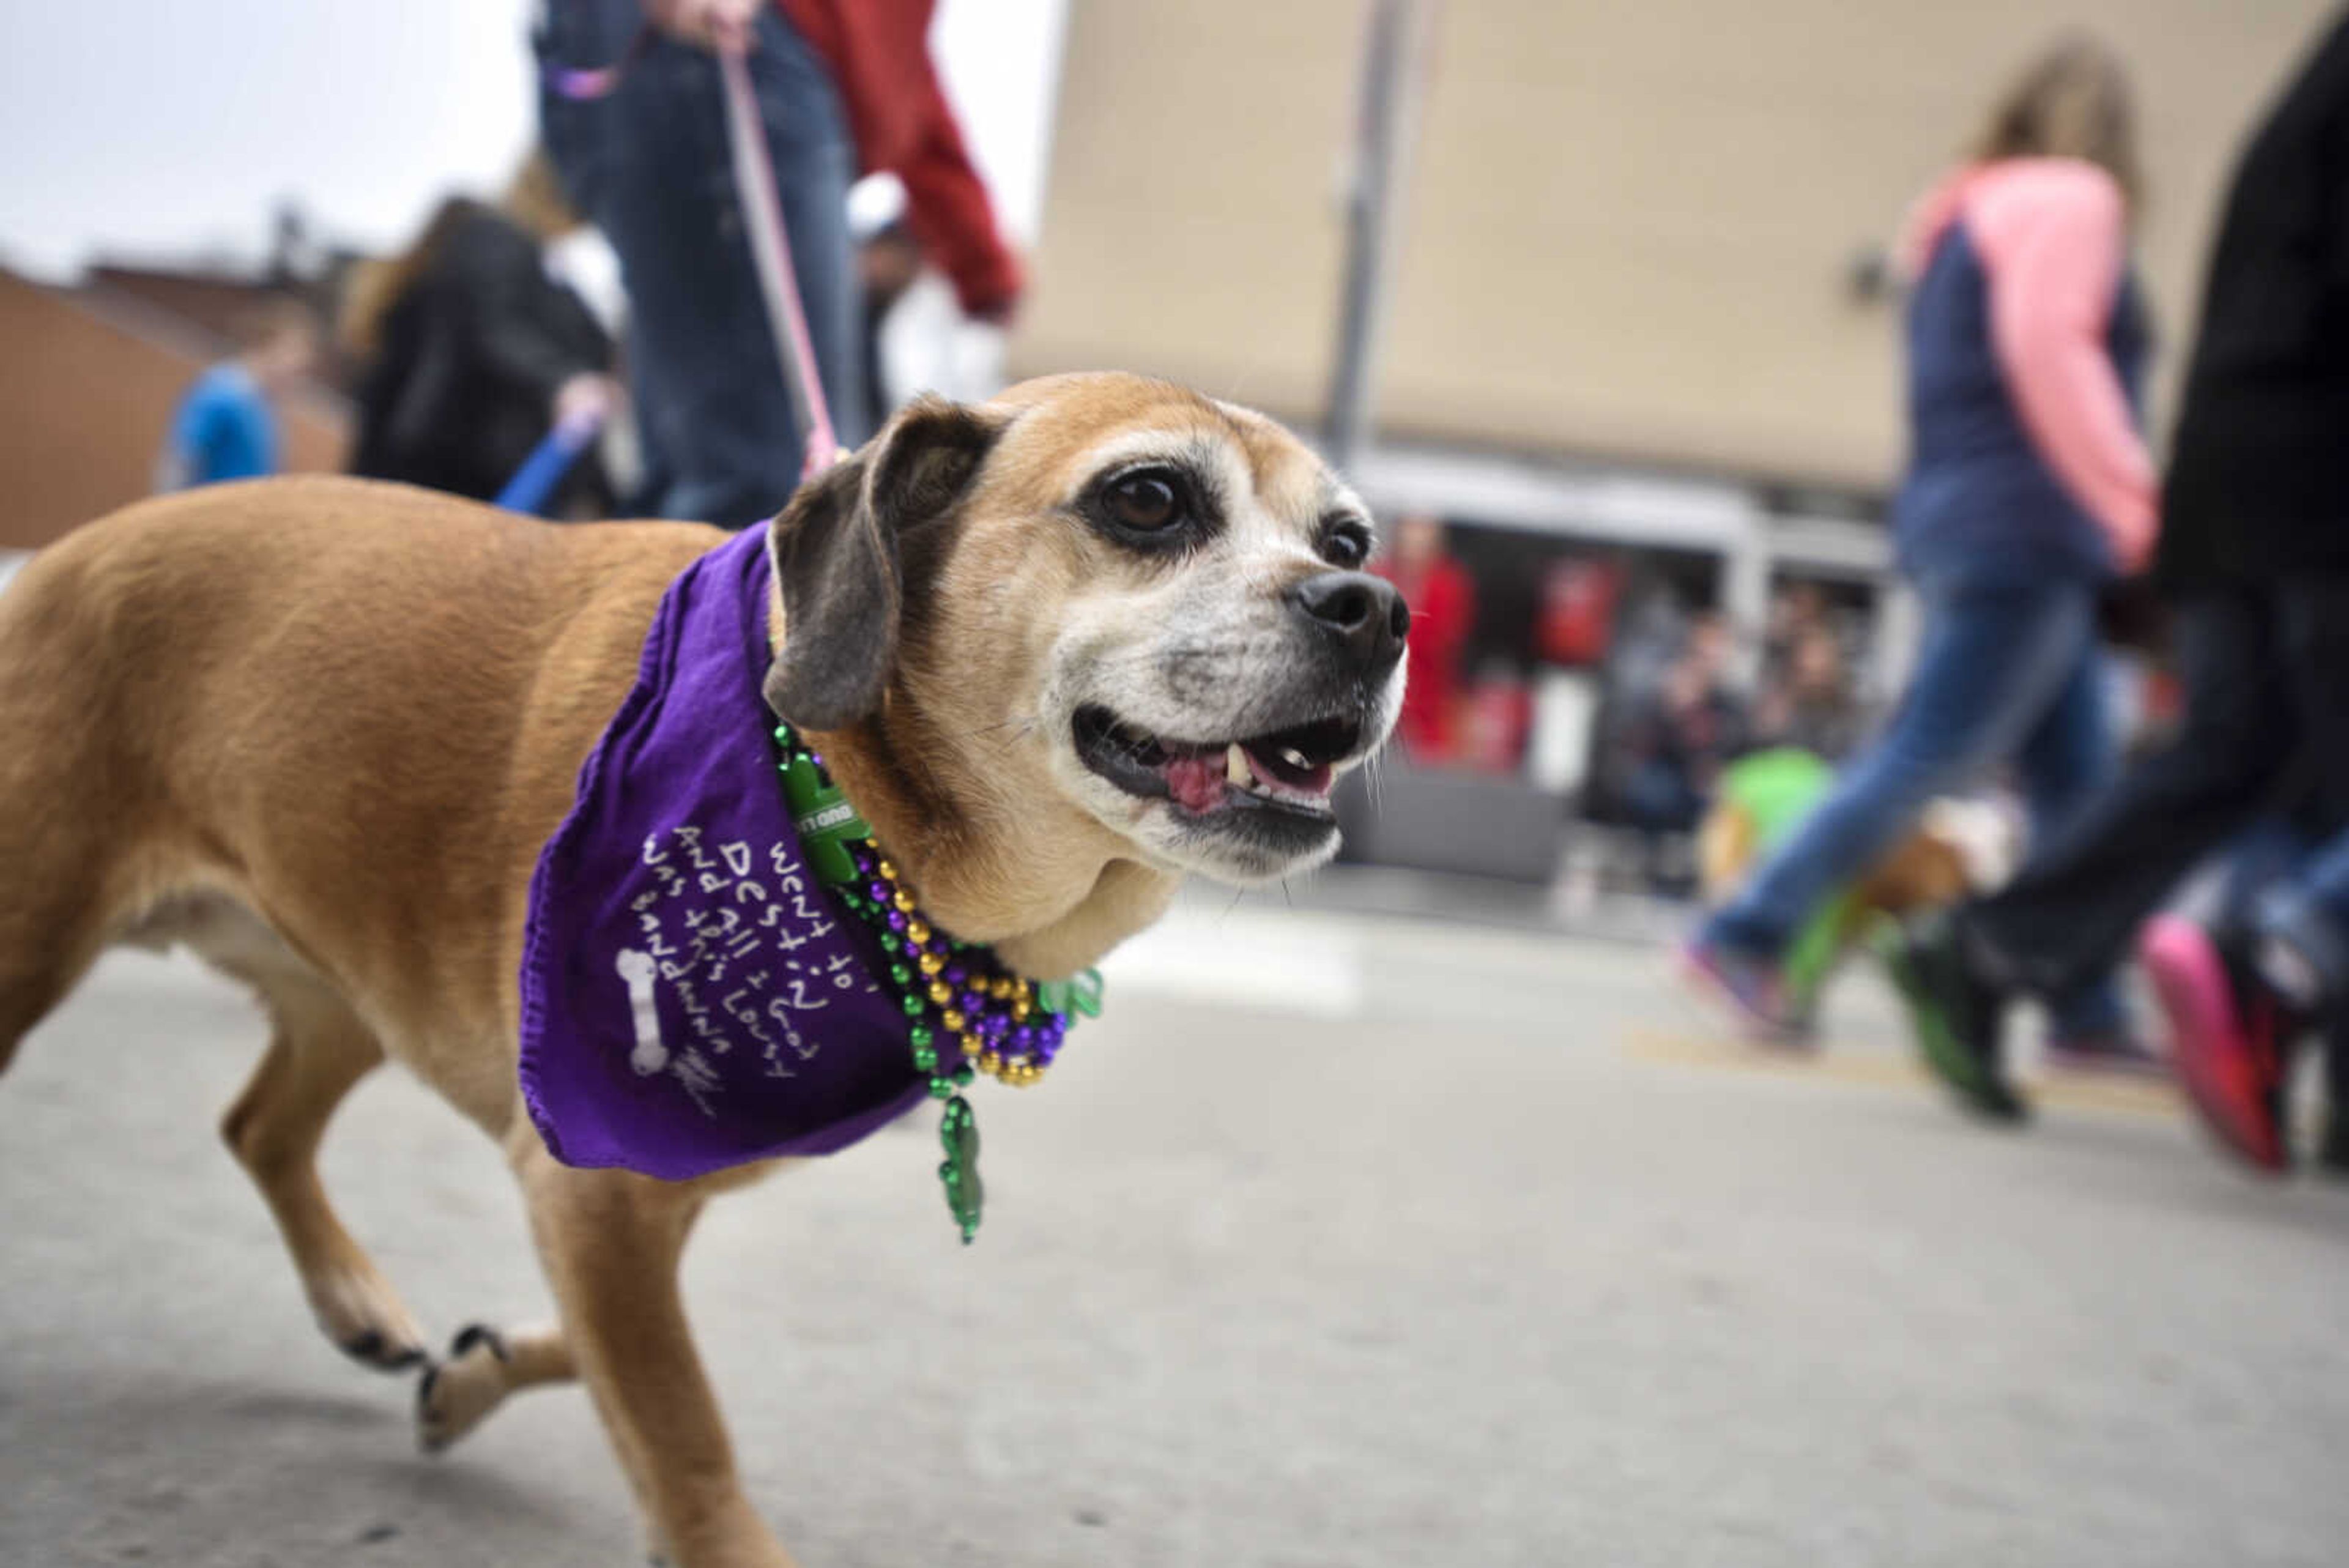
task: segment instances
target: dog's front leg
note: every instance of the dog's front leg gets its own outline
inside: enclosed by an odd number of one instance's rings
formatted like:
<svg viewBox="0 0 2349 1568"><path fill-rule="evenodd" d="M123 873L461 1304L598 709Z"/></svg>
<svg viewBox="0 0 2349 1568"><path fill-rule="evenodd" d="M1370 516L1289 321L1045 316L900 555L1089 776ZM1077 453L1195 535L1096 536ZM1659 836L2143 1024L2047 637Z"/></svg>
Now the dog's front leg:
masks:
<svg viewBox="0 0 2349 1568"><path fill-rule="evenodd" d="M533 1144L516 1160L542 1263L558 1302L572 1357L591 1393L643 1511L654 1547L676 1568L790 1568L792 1562L743 1495L718 1405L691 1342L677 1278L683 1246L702 1199L694 1189L622 1172L564 1168Z"/></svg>

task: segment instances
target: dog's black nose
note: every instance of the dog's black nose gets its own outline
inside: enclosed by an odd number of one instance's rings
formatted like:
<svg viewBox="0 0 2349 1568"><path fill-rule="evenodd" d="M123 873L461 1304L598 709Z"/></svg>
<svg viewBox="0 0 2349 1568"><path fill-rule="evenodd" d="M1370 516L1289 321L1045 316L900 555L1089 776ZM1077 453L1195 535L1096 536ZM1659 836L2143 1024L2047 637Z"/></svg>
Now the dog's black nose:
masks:
<svg viewBox="0 0 2349 1568"><path fill-rule="evenodd" d="M1369 670L1377 671L1391 666L1401 657L1411 619L1409 609L1392 583L1368 573L1332 571L1304 578L1289 591L1290 603Z"/></svg>

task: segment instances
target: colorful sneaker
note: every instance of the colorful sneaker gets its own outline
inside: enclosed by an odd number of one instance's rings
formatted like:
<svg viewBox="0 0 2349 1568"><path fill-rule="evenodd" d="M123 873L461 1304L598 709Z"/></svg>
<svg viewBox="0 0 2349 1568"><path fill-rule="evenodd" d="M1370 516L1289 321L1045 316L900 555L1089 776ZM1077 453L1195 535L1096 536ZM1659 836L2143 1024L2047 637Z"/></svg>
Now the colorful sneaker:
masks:
<svg viewBox="0 0 2349 1568"><path fill-rule="evenodd" d="M1990 1120L2018 1122L2027 1118L2029 1106L2009 1082L2002 1064L2003 995L1977 974L1968 963L1955 920L1945 914L1919 922L1912 931L1889 930L1877 946L1909 1011L1914 1036L1926 1064L1967 1109Z"/></svg>
<svg viewBox="0 0 2349 1568"><path fill-rule="evenodd" d="M2219 949L2204 930L2186 919L2164 916L2148 922L2139 941L2139 954L2171 1030L2173 1056L2179 1079L2203 1122L2226 1147L2262 1172L2282 1173L2289 1165L2282 1122L2279 1059L2271 1026L2250 1016Z"/></svg>
<svg viewBox="0 0 2349 1568"><path fill-rule="evenodd" d="M1726 1018L1737 1030L1758 1044L1800 1046L1806 1042L1801 1022L1791 1007L1782 970L1773 961L1698 937L1686 941L1675 954L1675 973L1684 989L1711 1011Z"/></svg>
<svg viewBox="0 0 2349 1568"><path fill-rule="evenodd" d="M2169 1061L2126 1029L2107 1032L2049 1034L2043 1054L2048 1067L2061 1072L2163 1080L2173 1076Z"/></svg>

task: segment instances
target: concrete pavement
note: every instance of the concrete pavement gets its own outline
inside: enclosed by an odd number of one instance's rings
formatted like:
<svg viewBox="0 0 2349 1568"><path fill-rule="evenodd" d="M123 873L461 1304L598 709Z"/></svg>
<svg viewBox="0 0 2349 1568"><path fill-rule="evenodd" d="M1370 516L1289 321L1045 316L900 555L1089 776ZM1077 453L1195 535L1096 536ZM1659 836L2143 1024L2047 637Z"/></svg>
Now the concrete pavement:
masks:
<svg viewBox="0 0 2349 1568"><path fill-rule="evenodd" d="M1857 981L1835 997L1831 1055L1811 1067L1759 1064L1689 1024L1659 993L1651 950L1546 936L1286 912L1278 898L1192 903L1114 966L1110 1005L1040 1089L980 1095L991 1211L978 1246L958 1248L935 1189L929 1119L714 1207L690 1256L688 1288L753 1492L807 1568L1542 1565L2310 1565L2349 1561L2349 1191L2257 1185L2219 1164L2157 1095L2072 1092L2021 1136L1970 1127L1912 1080L1882 993ZM0 1563L473 1568L636 1562L632 1512L585 1397L573 1389L522 1396L444 1459L413 1453L404 1383L350 1366L316 1334L261 1205L217 1144L212 1126L258 1050L259 1025L237 992L181 961L119 955L26 1044L0 1096ZM327 1144L326 1178L350 1224L437 1332L544 1312L514 1196L492 1149L414 1084L388 1072L355 1095Z"/></svg>

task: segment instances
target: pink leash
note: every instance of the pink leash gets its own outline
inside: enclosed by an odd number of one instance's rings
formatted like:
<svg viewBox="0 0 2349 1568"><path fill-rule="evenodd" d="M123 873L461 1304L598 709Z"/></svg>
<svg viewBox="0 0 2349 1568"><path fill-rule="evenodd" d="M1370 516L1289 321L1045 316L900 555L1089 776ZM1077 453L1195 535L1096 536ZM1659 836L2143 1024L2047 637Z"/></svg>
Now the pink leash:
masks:
<svg viewBox="0 0 2349 1568"><path fill-rule="evenodd" d="M821 382L803 306L792 263L780 197L744 52L723 48L719 55L724 83L733 177L740 201L748 219L754 264L780 359L796 383L805 420L802 480L813 478L847 455L839 441Z"/></svg>
<svg viewBox="0 0 2349 1568"><path fill-rule="evenodd" d="M722 48L719 52L725 98L731 169L738 199L747 218L754 265L780 361L794 385L803 417L804 454L802 481L815 477L849 454L841 445L829 411L792 265L780 197L744 51ZM647 24L614 65L595 68L552 67L547 77L556 91L577 101L605 98L651 44L655 34Z"/></svg>

